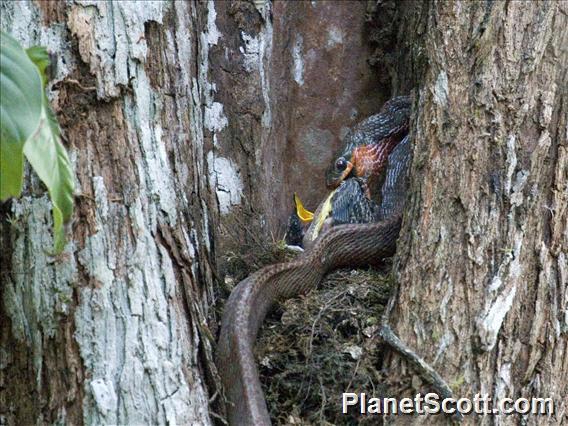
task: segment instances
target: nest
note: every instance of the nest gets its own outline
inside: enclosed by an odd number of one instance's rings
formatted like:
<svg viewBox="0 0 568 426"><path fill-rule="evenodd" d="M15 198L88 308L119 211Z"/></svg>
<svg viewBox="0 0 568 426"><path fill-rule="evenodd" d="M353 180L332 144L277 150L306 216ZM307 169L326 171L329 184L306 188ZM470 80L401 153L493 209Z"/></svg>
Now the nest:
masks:
<svg viewBox="0 0 568 426"><path fill-rule="evenodd" d="M384 309L393 289L393 279L388 273L391 264L387 264L381 272L373 269L359 270L342 269L329 274L318 288L306 294L277 305L271 310L260 331L255 350L262 385L272 420L274 424L349 424L360 423L377 424L377 417L365 417L352 408L346 415L341 412L342 392L365 392L376 397L387 396L385 386L388 381L382 371L383 348L376 334ZM226 285L231 287L262 266L293 259L296 255L287 250L281 242L264 245L245 257L232 253L226 258L227 272Z"/></svg>
<svg viewBox="0 0 568 426"><path fill-rule="evenodd" d="M318 289L298 298L290 299L276 308L265 322L256 345L256 352L261 381L273 422L277 424L351 424L367 421L376 423L377 419L370 419L360 416L355 409L346 414L341 413L342 392L364 392L378 396L386 393L381 384L385 382L381 373L382 349L376 334L384 308L391 293L392 279L373 270L341 270L329 275Z"/></svg>

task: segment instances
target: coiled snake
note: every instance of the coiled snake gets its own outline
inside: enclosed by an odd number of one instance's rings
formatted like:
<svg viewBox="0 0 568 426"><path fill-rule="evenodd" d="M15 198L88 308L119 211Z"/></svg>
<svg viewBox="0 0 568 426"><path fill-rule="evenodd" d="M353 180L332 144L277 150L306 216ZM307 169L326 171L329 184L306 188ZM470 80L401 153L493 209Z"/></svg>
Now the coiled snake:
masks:
<svg viewBox="0 0 568 426"><path fill-rule="evenodd" d="M270 420L258 373L253 350L258 331L269 309L276 300L283 300L315 288L327 272L337 268L348 266L353 267L377 264L381 259L394 255L397 238L400 230L405 192L405 178L410 152L410 144L407 136L392 153L383 190L383 200L379 222L373 223L340 225L332 227L322 233L310 248L294 261L265 267L240 282L230 295L225 307L217 350L217 363L228 401L227 413L230 424L270 425ZM382 337L387 341L390 337L389 330L383 330Z"/></svg>

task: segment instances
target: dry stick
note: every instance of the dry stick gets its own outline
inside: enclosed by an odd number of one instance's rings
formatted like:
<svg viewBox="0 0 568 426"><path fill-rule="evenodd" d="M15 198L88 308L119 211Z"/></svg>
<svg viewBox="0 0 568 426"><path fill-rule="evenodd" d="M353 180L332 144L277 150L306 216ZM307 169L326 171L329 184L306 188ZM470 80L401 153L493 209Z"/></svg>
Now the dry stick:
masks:
<svg viewBox="0 0 568 426"><path fill-rule="evenodd" d="M229 424L225 418L218 414L210 410L209 409L209 414L213 417L217 419L225 425L229 425Z"/></svg>
<svg viewBox="0 0 568 426"><path fill-rule="evenodd" d="M402 341L398 337L392 330L388 322L389 316L394 308L395 302L398 297L397 292L401 290L399 286L391 297L383 314L382 324L378 334L381 339L393 350L408 361L416 370L420 376L429 383L435 389L438 394L444 398L453 398L453 394L451 389L441 376L425 361ZM463 419L462 414L456 410L452 417L460 423Z"/></svg>
<svg viewBox="0 0 568 426"><path fill-rule="evenodd" d="M323 424L325 407L327 403L327 398L325 392L325 388L322 381L321 377L319 377L321 396L322 394L322 401L321 401L319 413L320 423Z"/></svg>
<svg viewBox="0 0 568 426"><path fill-rule="evenodd" d="M446 398L453 398L453 394L451 389L441 376L425 361L396 336L387 322L389 314L392 310L394 306L395 295L392 296L383 316L382 326L378 333L380 337L387 345L410 363L421 377L429 383L435 389L439 396ZM454 419L461 422L463 419L463 415L456 410L453 416Z"/></svg>
<svg viewBox="0 0 568 426"><path fill-rule="evenodd" d="M383 325L379 332L379 336L394 350L410 362L418 371L421 377L422 377L435 388L439 395L445 398L452 398L453 396L452 391L440 375L419 356L401 341L394 333L389 325Z"/></svg>
<svg viewBox="0 0 568 426"><path fill-rule="evenodd" d="M346 388L346 391L344 392L348 392L350 389L356 374L357 374L361 361L361 357L364 355L362 355L357 359L357 363L353 372L350 380Z"/></svg>

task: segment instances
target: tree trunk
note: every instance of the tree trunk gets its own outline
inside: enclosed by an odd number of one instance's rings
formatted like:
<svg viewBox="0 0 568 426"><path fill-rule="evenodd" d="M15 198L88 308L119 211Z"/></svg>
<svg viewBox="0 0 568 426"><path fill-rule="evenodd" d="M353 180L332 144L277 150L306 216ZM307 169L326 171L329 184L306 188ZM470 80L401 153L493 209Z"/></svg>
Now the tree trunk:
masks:
<svg viewBox="0 0 568 426"><path fill-rule="evenodd" d="M205 109L211 104L207 86L207 55L214 28L207 26L207 5L188 3L84 2L10 2L2 2L2 29L12 33L25 46L42 43L53 54L50 98L65 134L77 178L76 211L66 251L56 260L45 254L51 245L50 204L44 190L33 175L22 197L3 206L2 237L2 281L0 391L0 423L17 424L56 423L118 424L211 423L205 381L211 368L211 343L205 332L213 295L211 209L216 209L207 184L206 143L203 127Z"/></svg>
<svg viewBox="0 0 568 426"><path fill-rule="evenodd" d="M438 370L460 397L486 392L493 397L552 396L556 402L554 421L566 420L568 386L567 137L568 10L564 2L279 2L255 1L218 2L1 2L0 26L26 45L43 44L54 54L49 95L65 134L76 175L76 210L65 254L55 259L45 253L51 244L50 205L39 180L29 171L24 196L1 205L0 423L208 424L224 410L212 358L227 252L252 250L256 242L281 236L295 190L310 208L323 198L323 173L347 128L374 112L392 95L414 92L412 183L395 266L400 287L390 320L400 337ZM410 370L394 355L388 363L392 375L407 377ZM482 422L512 423L516 417L484 417ZM396 420L420 422L423 416Z"/></svg>
<svg viewBox="0 0 568 426"><path fill-rule="evenodd" d="M460 397L483 393L495 399L509 398L553 397L556 414L547 417L527 416L528 424L567 422L568 396L568 147L567 143L568 91L568 4L551 2L434 2L406 12L406 21L411 28L426 28L425 34L405 33L406 42L421 45L426 61L417 95L412 133L414 141L411 193L397 253L399 291L391 321L402 338L439 371ZM519 416L468 418L468 424L519 424ZM391 371L400 371L398 358L391 359ZM421 416L428 424L435 419Z"/></svg>
<svg viewBox="0 0 568 426"><path fill-rule="evenodd" d="M243 250L243 245L254 248L255 240L282 237L292 205L292 195L295 190L306 204L314 209L321 200L324 186L324 172L347 129L376 111L388 97L367 61L370 49L365 39L365 3L358 1L334 2L265 2L228 1L215 3L216 25L221 32L210 52L211 78L215 101L207 115L212 118L206 124L213 133L212 150L209 155L210 185L214 187L220 207L219 231L216 235L217 253L222 268L222 258L228 250Z"/></svg>

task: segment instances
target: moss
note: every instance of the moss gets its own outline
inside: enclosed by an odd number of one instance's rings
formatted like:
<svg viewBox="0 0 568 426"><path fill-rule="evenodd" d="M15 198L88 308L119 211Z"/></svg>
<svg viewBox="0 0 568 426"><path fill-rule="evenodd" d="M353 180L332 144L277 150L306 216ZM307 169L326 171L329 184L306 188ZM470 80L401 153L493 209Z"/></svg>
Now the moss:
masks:
<svg viewBox="0 0 568 426"><path fill-rule="evenodd" d="M434 330L432 333L432 341L435 345L439 341L442 336L440 332L438 330Z"/></svg>
<svg viewBox="0 0 568 426"><path fill-rule="evenodd" d="M455 394L457 394L462 385L465 383L465 377L464 375L460 375L453 381L448 385Z"/></svg>

